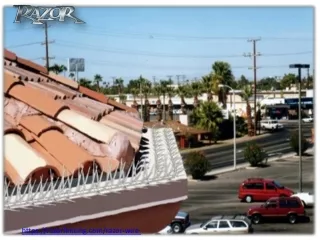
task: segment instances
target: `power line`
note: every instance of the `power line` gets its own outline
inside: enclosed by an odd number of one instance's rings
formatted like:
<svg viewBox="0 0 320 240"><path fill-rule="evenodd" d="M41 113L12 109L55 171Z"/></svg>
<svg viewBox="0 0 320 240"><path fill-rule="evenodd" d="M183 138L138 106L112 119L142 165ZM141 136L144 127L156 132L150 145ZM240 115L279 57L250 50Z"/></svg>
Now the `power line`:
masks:
<svg viewBox="0 0 320 240"><path fill-rule="evenodd" d="M232 36L228 37L218 36L198 36L184 35L164 34L160 33L132 32L115 31L102 29L93 28L87 25L86 28L77 28L73 26L68 26L73 30L77 31L77 33L82 33L96 35L103 35L113 37L119 37L128 38L129 35L132 38L144 39L148 39L157 40L155 39L164 40L179 40L179 41L183 40L187 41L194 40L192 41L207 40L245 40L252 37L244 36ZM313 41L315 38L308 38L286 37L274 37L267 36L263 37L260 37L264 40L271 40L275 41L284 40L289 41L287 40L302 41Z"/></svg>
<svg viewBox="0 0 320 240"><path fill-rule="evenodd" d="M9 49L16 48L27 46L40 44L43 42L33 42L29 43L22 44L16 45L10 45L5 48L11 48Z"/></svg>
<svg viewBox="0 0 320 240"><path fill-rule="evenodd" d="M60 40L56 40L56 45L64 47L68 47L75 48L79 49L79 48L93 51L106 52L122 54L129 55L139 55L148 56L172 58L239 58L244 56L240 54L226 55L217 55L213 56L205 55L174 55L170 54L153 52L143 51L134 51L127 49L107 49L102 46L97 46L79 43ZM284 53L266 54L263 56L282 56L297 55L310 54L314 52L310 51L303 51L305 52Z"/></svg>

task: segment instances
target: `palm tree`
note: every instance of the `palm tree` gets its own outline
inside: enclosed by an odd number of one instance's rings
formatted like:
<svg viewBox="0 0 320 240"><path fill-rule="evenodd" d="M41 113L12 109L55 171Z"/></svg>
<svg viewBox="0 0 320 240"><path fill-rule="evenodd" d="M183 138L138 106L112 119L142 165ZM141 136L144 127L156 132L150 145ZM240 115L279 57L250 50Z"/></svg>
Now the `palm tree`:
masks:
<svg viewBox="0 0 320 240"><path fill-rule="evenodd" d="M126 102L127 96L123 94L122 93L119 97L120 102L125 105L126 105Z"/></svg>
<svg viewBox="0 0 320 240"><path fill-rule="evenodd" d="M121 95L123 87L124 80L122 78L119 78L115 79L115 84L118 88L118 92L119 96Z"/></svg>
<svg viewBox="0 0 320 240"><path fill-rule="evenodd" d="M232 85L234 77L232 73L231 67L229 63L220 61L216 61L212 66L213 72L213 88L214 92L218 95L218 101L222 103L224 109L225 107L226 109L227 95L227 94L229 90L228 88L219 88L218 86L219 84L228 85Z"/></svg>
<svg viewBox="0 0 320 240"><path fill-rule="evenodd" d="M49 67L49 71L52 72L56 73L54 74L59 74L63 72L67 71L67 70L66 66L62 65L54 64L53 66Z"/></svg>
<svg viewBox="0 0 320 240"><path fill-rule="evenodd" d="M167 80L160 80L161 93L163 97L163 121L167 120L166 119L166 111L165 98L168 90L168 86L173 84L171 83L173 83L171 79Z"/></svg>
<svg viewBox="0 0 320 240"><path fill-rule="evenodd" d="M67 70L68 70L66 66L64 65L60 65L60 67L63 73L64 73L64 77Z"/></svg>
<svg viewBox="0 0 320 240"><path fill-rule="evenodd" d="M203 90L206 90L207 96L207 101L212 101L213 97L212 96L213 80L213 76L212 74L208 74L208 75L202 77Z"/></svg>
<svg viewBox="0 0 320 240"><path fill-rule="evenodd" d="M204 102L200 104L198 108L194 109L192 116L194 123L197 127L204 129L212 133L212 136L215 143L217 142L219 134L219 125L223 120L223 115L217 103L210 101L212 102Z"/></svg>
<svg viewBox="0 0 320 240"><path fill-rule="evenodd" d="M91 89L94 87L91 85L91 81L90 80L85 78L81 78L79 81L79 85L87 88Z"/></svg>
<svg viewBox="0 0 320 240"><path fill-rule="evenodd" d="M151 82L141 76L140 75L139 81L140 79L141 86L141 90L145 100L144 109L144 121L150 121L150 106L148 98L152 90L151 88L152 86Z"/></svg>
<svg viewBox="0 0 320 240"><path fill-rule="evenodd" d="M192 82L191 87L191 93L194 99L194 104L193 102L194 108L197 108L199 105L199 101L198 97L202 95L201 94L203 90L202 84L199 82Z"/></svg>
<svg viewBox="0 0 320 240"><path fill-rule="evenodd" d="M74 81L75 79L75 74L72 72L70 72L69 75L69 77L73 79Z"/></svg>
<svg viewBox="0 0 320 240"><path fill-rule="evenodd" d="M251 114L251 108L249 100L250 98L253 94L252 90L252 86L249 84L243 87L241 95L242 97L246 102L246 113L247 117L248 133L249 136L253 136L253 126Z"/></svg>
<svg viewBox="0 0 320 240"><path fill-rule="evenodd" d="M172 122L173 118L173 107L172 96L173 98L176 92L174 88L170 86L168 86L167 89L168 99L169 97L168 102L168 110L169 120L171 120Z"/></svg>
<svg viewBox="0 0 320 240"><path fill-rule="evenodd" d="M187 85L182 85L178 86L177 93L181 100L181 106L182 114L187 114L186 107L185 97L190 97L191 95L191 88L189 84L185 84Z"/></svg>
<svg viewBox="0 0 320 240"><path fill-rule="evenodd" d="M162 117L162 113L161 102L160 98L162 93L162 91L160 83L154 83L153 91L155 96L156 94L157 98L156 104L158 119L158 121L161 121Z"/></svg>
<svg viewBox="0 0 320 240"><path fill-rule="evenodd" d="M101 75L99 74L95 74L97 75L94 75L93 85L94 84L96 88L96 91L100 92L100 81L101 83L103 79Z"/></svg>

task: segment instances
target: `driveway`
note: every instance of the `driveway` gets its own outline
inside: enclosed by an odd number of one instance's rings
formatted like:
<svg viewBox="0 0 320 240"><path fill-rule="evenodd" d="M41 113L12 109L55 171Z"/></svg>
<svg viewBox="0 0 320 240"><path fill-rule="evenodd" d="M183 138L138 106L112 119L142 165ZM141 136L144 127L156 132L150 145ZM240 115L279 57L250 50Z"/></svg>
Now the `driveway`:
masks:
<svg viewBox="0 0 320 240"><path fill-rule="evenodd" d="M207 220L215 215L226 214L244 213L251 204L245 203L241 203L237 196L239 185L245 179L251 177L259 177L276 179L282 184L296 191L298 190L298 171L299 163L298 158L293 157L286 160L281 160L270 163L270 167L259 169L244 169L219 175L216 179L198 182L190 181L188 186L189 190L189 199L183 202L181 211L189 212L191 223L198 223ZM266 223L254 226L255 233L296 233L311 234L314 230L313 216L314 212L312 207L311 209L305 209L311 218L311 223L301 223L294 225L283 223L271 224L273 223ZM305 157L303 160L303 191L307 191L314 192L314 157Z"/></svg>

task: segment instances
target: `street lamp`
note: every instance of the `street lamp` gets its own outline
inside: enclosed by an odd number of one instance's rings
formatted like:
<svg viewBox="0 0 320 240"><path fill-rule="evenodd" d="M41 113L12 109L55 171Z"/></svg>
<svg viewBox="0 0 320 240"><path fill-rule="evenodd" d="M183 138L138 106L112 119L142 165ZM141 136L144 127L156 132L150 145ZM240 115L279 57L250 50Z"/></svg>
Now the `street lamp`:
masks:
<svg viewBox="0 0 320 240"><path fill-rule="evenodd" d="M299 90L299 104L298 108L299 114L298 112L299 120L299 191L302 192L302 163L301 142L302 136L301 117L301 70L302 68L306 68L309 69L311 65L307 64L291 64L290 63L289 68L298 68L298 72Z"/></svg>
<svg viewBox="0 0 320 240"><path fill-rule="evenodd" d="M235 100L235 90L231 87L227 85L221 84L219 84L218 87L221 88L226 87L224 88L229 88L233 93L233 124L234 140L234 171L236 168L236 117Z"/></svg>

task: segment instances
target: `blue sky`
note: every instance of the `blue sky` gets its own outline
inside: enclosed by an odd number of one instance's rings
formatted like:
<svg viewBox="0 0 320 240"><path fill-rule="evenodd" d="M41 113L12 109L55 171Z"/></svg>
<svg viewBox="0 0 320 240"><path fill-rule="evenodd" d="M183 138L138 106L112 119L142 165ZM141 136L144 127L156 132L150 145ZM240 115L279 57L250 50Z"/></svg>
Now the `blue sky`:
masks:
<svg viewBox="0 0 320 240"><path fill-rule="evenodd" d="M121 77L126 81L137 77L141 74L151 80L154 75L157 80L166 78L171 74L176 80L176 75L185 75L187 79L198 78L210 72L212 63L219 60L229 62L236 78L243 74L249 79L253 79L253 72L247 68L252 66L252 59L248 57L243 57L242 54L252 52L252 43L247 42L247 38L254 38L261 37L261 41L257 41L257 52L262 53L257 59L258 70L257 75L258 79L267 76L279 76L289 72L297 72L286 67L292 63L306 63L311 64L313 72L314 50L314 8L308 8L202 8L140 8L76 8L75 15L87 23L78 25L70 22L63 23L57 22L49 22L49 40L54 40L49 49L49 55L55 57L50 63L67 64L67 57L84 57L86 62L86 71L78 76L91 78L97 73L103 76L104 81L112 82L112 76ZM44 26L34 25L27 19L22 24L13 23L16 13L16 8L4 8L4 43L7 48L20 56L44 65L44 61L40 58L45 56L45 47L39 43L44 41Z"/></svg>

